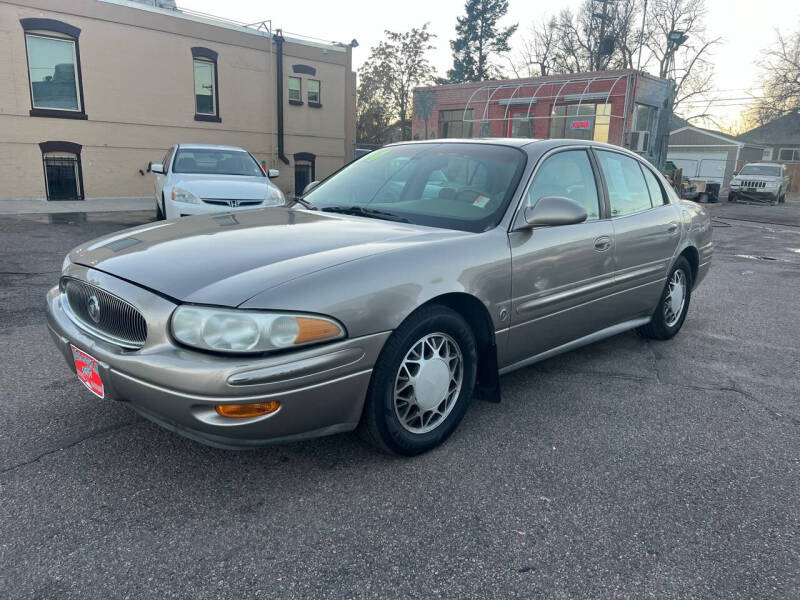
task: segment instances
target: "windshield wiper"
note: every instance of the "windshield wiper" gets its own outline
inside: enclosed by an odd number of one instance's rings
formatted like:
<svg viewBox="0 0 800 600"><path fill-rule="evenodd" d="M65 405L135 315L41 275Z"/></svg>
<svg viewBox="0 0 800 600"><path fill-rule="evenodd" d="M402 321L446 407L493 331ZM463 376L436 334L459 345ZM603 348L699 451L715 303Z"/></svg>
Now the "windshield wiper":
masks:
<svg viewBox="0 0 800 600"><path fill-rule="evenodd" d="M374 218L398 222L409 223L410 221L406 218L391 212L375 209L365 208L361 206L354 205L352 206L330 206L319 209L324 212L329 212Z"/></svg>
<svg viewBox="0 0 800 600"><path fill-rule="evenodd" d="M294 196L289 200L294 204L300 204L306 208L310 210L319 210L309 202L298 196Z"/></svg>

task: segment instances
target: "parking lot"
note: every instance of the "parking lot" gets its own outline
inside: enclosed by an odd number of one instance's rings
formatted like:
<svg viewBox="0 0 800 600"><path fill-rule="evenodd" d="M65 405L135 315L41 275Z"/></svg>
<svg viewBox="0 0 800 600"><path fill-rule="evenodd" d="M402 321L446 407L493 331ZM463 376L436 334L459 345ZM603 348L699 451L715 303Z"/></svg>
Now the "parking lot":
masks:
<svg viewBox="0 0 800 600"><path fill-rule="evenodd" d="M0 350L5 361L0 377L0 598L217 597L343 598L348 597L572 598L629 597L798 597L800 578L800 201L774 206L712 205L716 254L710 275L694 295L685 327L673 341L659 343L624 334L503 377L501 404L474 401L462 425L445 445L413 460L381 456L352 434L240 453L207 448L145 422L122 404L98 400L77 382L50 340L44 321L44 294L57 280L64 253L86 239L153 219L150 212L1 216Z"/></svg>

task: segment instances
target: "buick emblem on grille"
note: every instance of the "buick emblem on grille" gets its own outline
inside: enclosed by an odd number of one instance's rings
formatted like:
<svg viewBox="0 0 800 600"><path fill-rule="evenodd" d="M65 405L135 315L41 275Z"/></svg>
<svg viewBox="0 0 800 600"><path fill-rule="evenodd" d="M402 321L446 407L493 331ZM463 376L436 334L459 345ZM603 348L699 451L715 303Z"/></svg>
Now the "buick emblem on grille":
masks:
<svg viewBox="0 0 800 600"><path fill-rule="evenodd" d="M101 313L99 300L96 295L91 295L87 301L87 310L88 314L92 320L97 324L100 320L100 313Z"/></svg>

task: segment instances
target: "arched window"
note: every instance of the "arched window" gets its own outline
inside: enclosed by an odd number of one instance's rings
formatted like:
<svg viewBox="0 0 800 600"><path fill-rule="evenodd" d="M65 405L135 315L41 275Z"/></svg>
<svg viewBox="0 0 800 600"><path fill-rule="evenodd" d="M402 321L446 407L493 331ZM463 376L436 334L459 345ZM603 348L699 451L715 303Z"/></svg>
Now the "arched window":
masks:
<svg viewBox="0 0 800 600"><path fill-rule="evenodd" d="M78 40L81 29L55 19L35 18L25 18L20 20L25 36L31 103L30 116L83 119L87 118L84 102Z"/></svg>
<svg viewBox="0 0 800 600"><path fill-rule="evenodd" d="M311 182L315 180L315 155L311 153L302 152L294 154L295 195L301 195L306 186Z"/></svg>
<svg viewBox="0 0 800 600"><path fill-rule="evenodd" d="M44 170L46 195L48 200L83 200L84 196L80 155L82 148L80 144L62 141L47 141L39 144L42 153Z"/></svg>

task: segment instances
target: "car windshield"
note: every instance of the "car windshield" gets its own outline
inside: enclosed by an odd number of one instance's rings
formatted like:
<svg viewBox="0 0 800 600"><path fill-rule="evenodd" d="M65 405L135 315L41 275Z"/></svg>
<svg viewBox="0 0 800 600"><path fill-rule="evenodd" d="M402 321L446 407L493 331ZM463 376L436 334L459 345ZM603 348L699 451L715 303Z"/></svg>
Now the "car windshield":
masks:
<svg viewBox="0 0 800 600"><path fill-rule="evenodd" d="M262 169L249 153L239 150L180 148L174 161L173 168L173 173L185 173L265 177Z"/></svg>
<svg viewBox="0 0 800 600"><path fill-rule="evenodd" d="M745 175L770 176L779 177L781 174L781 167L777 166L761 165L748 165L741 170L740 175Z"/></svg>
<svg viewBox="0 0 800 600"><path fill-rule="evenodd" d="M490 144L458 143L426 143L399 145L376 150L347 166L304 196L310 207L324 211L343 212L437 227L478 232L497 226L516 188L525 164L525 154L517 148Z"/></svg>

